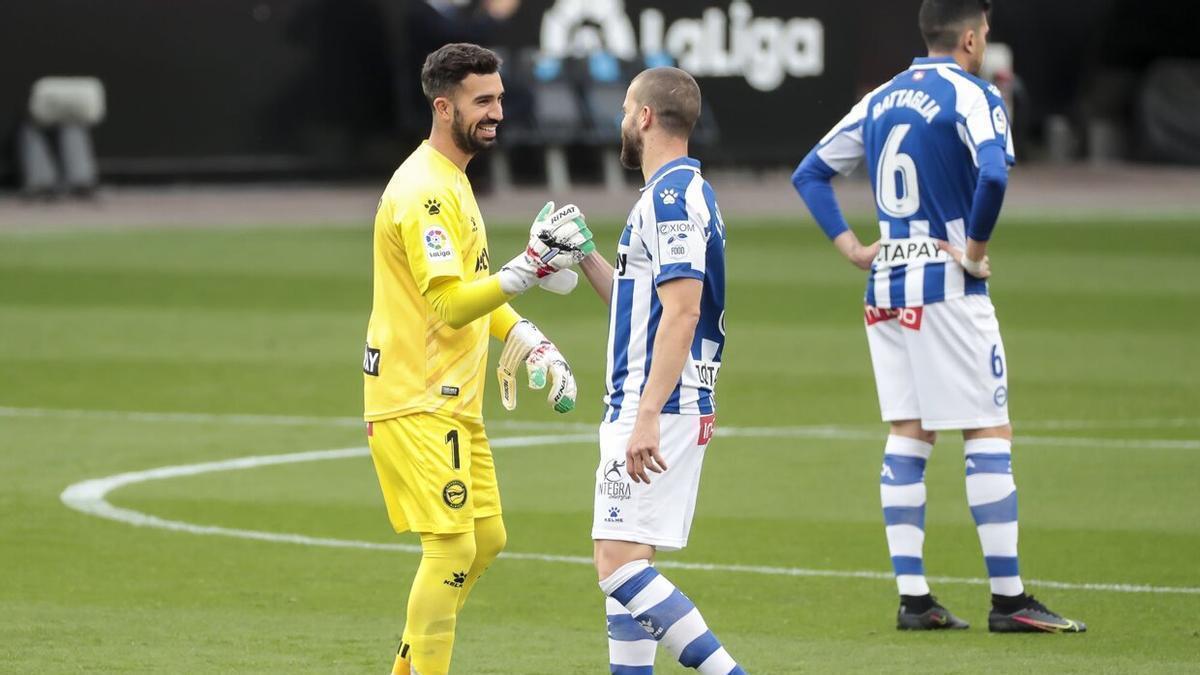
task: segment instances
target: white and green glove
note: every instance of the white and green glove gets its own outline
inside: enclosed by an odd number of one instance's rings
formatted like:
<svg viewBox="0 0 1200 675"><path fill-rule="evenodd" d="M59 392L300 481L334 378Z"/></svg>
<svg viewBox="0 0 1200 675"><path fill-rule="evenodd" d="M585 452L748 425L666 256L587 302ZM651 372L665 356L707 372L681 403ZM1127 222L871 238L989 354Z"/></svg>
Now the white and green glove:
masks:
<svg viewBox="0 0 1200 675"><path fill-rule="evenodd" d="M587 255L596 249L582 213L573 203L556 209L554 202L549 201L541 210L531 226L529 241L526 250L501 268L499 273L501 289L508 294L523 293L539 283L549 290L560 293L569 292L577 279L566 275L551 282L551 277L580 263Z"/></svg>
<svg viewBox="0 0 1200 675"><path fill-rule="evenodd" d="M578 282L578 274L574 271L570 269L563 269L539 280L538 285L545 290L560 295L568 295L576 286Z"/></svg>
<svg viewBox="0 0 1200 675"><path fill-rule="evenodd" d="M558 413L567 413L574 409L577 395L577 386L571 370L565 359L554 344L549 341L539 329L527 320L522 320L511 329L508 335L499 361L498 374L502 403L507 410L513 410L516 406L516 374L521 363L525 362L530 389L543 389L549 384L548 401Z"/></svg>

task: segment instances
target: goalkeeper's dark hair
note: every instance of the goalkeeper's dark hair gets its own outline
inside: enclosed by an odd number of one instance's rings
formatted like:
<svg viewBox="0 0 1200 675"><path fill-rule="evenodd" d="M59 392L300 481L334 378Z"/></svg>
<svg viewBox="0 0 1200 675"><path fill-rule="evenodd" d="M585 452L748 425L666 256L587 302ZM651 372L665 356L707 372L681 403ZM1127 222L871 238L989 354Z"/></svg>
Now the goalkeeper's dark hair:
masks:
<svg viewBox="0 0 1200 675"><path fill-rule="evenodd" d="M487 75L498 72L502 60L491 50L469 43L451 43L442 47L428 55L421 70L421 83L423 92L430 104L438 97L445 96L458 87L467 76L472 74Z"/></svg>
<svg viewBox="0 0 1200 675"><path fill-rule="evenodd" d="M992 4L991 0L923 0L919 12L918 24L926 45L931 51L948 52L953 51L957 45L959 37L965 28L976 25L980 18L991 10Z"/></svg>
<svg viewBox="0 0 1200 675"><path fill-rule="evenodd" d="M699 87L694 78L688 73L678 68L665 66L645 70L635 77L633 83L633 99L640 106L647 106L653 111L660 126L670 134L684 138L689 137L700 115L701 109L701 95Z"/></svg>

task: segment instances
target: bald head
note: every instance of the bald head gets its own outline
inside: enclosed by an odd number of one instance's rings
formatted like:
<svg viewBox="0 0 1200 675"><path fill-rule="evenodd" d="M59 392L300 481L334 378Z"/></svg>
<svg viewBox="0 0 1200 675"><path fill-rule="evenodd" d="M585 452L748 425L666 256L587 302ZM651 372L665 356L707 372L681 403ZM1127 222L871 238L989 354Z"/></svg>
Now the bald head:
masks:
<svg viewBox="0 0 1200 675"><path fill-rule="evenodd" d="M698 85L693 77L683 70L672 67L658 67L643 71L635 77L630 86L629 95L638 108L647 107L652 111L659 126L668 133L685 139L689 137L699 117L701 97Z"/></svg>

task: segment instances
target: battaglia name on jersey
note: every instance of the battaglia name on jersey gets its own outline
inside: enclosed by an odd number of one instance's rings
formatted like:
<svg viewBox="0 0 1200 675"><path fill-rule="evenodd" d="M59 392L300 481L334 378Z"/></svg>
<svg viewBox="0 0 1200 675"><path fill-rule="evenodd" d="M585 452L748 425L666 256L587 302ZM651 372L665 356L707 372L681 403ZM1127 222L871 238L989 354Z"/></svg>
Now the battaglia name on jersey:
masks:
<svg viewBox="0 0 1200 675"><path fill-rule="evenodd" d="M927 93L919 90L903 89L890 92L872 107L872 118L876 120L889 110L896 107L902 107L912 109L924 118L927 123L931 123L941 111L940 105Z"/></svg>

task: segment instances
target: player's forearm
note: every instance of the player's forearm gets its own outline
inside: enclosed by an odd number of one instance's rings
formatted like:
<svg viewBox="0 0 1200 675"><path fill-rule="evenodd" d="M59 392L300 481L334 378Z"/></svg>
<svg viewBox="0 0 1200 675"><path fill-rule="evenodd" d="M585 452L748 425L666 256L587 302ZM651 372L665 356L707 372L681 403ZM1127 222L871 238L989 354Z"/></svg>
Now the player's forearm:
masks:
<svg viewBox="0 0 1200 675"><path fill-rule="evenodd" d="M967 231L968 238L982 242L989 240L1000 214L1007 187L1008 171L1003 148L997 145L989 145L980 150L978 159L980 170L969 216ZM975 260L982 259L972 256L968 256Z"/></svg>
<svg viewBox="0 0 1200 675"><path fill-rule="evenodd" d="M611 293L614 268L597 252L593 252L582 260L580 266L588 281L602 301L608 306L611 302Z"/></svg>
<svg viewBox="0 0 1200 675"><path fill-rule="evenodd" d="M792 174L792 183L812 215L827 237L833 240L849 230L849 226L837 202L831 181L836 172L830 167L815 152L811 152Z"/></svg>
<svg viewBox="0 0 1200 675"><path fill-rule="evenodd" d="M651 369L639 400L638 415L649 414L658 415L678 383L689 356L700 313L698 305L694 310L680 309L672 312L664 311L660 321L653 348L653 357Z"/></svg>
<svg viewBox="0 0 1200 675"><path fill-rule="evenodd" d="M974 261L982 261L987 254L988 241L980 241L973 239L968 239L964 255L967 258Z"/></svg>
<svg viewBox="0 0 1200 675"><path fill-rule="evenodd" d="M437 315L453 328L460 328L492 312L515 297L502 292L499 279L495 274L484 279L468 282L455 278L446 278L435 283L426 291L425 296Z"/></svg>
<svg viewBox="0 0 1200 675"><path fill-rule="evenodd" d="M842 255L848 259L853 260L856 253L860 251L863 247L860 241L853 231L846 230L833 239L833 243L835 247Z"/></svg>
<svg viewBox="0 0 1200 675"><path fill-rule="evenodd" d="M502 342L506 341L510 331L522 318L507 302L490 313L490 335L498 340Z"/></svg>

